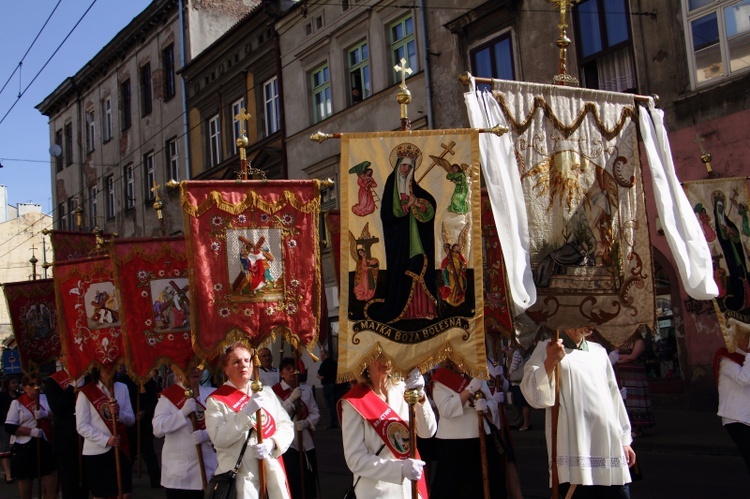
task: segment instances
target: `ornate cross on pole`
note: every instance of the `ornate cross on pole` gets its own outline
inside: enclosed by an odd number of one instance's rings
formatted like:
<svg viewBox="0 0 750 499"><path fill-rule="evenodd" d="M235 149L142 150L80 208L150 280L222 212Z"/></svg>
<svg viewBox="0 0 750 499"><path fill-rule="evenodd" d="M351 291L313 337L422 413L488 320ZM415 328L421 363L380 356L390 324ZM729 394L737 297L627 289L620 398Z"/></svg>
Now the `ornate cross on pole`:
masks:
<svg viewBox="0 0 750 499"><path fill-rule="evenodd" d="M241 170L241 180L247 180L248 176L248 171L246 153L245 149L249 144L249 140L246 135L246 124L250 117L252 116L247 113L245 108L241 108L240 111L234 118L240 125L239 137L237 139L236 143L240 154Z"/></svg>
<svg viewBox="0 0 750 499"><path fill-rule="evenodd" d="M553 77L553 83L559 85L566 86L566 85L578 87L580 82L573 76L567 73L567 49L571 42L570 38L567 35L567 13L578 0L546 0L558 8L560 12L560 21L558 25L559 31L559 36L556 43L559 49L559 67L558 74Z"/></svg>
<svg viewBox="0 0 750 499"><path fill-rule="evenodd" d="M407 66L407 62L405 58L401 58L399 65L394 66L394 70L398 73L401 73L401 81L400 88L397 95L397 100L400 104L401 116L400 115L401 123L401 130L404 131L410 129L410 123L408 119L407 106L412 101L412 96L405 83L406 76L412 74L412 69Z"/></svg>

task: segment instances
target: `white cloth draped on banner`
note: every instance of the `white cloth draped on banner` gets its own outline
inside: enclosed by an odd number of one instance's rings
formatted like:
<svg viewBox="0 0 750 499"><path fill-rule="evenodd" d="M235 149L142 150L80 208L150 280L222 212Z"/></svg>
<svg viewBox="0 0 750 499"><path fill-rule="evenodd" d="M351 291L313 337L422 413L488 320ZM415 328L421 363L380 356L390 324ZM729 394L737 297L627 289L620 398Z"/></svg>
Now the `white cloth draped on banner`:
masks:
<svg viewBox="0 0 750 499"><path fill-rule="evenodd" d="M746 177L737 178L717 179L685 182L683 186L694 214L693 218L699 226L698 233L704 240L709 248L714 267L712 280L717 285L718 295L714 301L715 306L727 347L731 351L735 351L738 336L750 332L750 275L747 271L750 267L750 225L748 209L750 202Z"/></svg>
<svg viewBox="0 0 750 499"><path fill-rule="evenodd" d="M663 112L655 107L651 98L647 110L642 106L639 114L640 130L652 175L652 181L657 210L669 246L671 250L685 289L689 296L697 300L709 300L718 296L718 289L713 277L713 265L709 249L698 222L676 175L663 118Z"/></svg>
<svg viewBox="0 0 750 499"><path fill-rule="evenodd" d="M497 145L499 153L488 153L502 159L493 163L485 162L487 179L505 178L515 199L503 199L499 188L488 187L497 220L522 219L523 207L513 186L520 181L528 225L528 245L533 285L524 278L524 267L511 285L511 292L525 291L524 297L533 297L535 284L537 300L525 313L537 324L556 329L592 326L609 342L619 346L642 324L653 327L655 316L651 250L643 191L635 118L637 113L633 95L529 83L495 80L492 86L497 106L485 98L484 108L467 97L472 125L483 123L475 114L483 113L486 127L499 124L511 130ZM518 245L510 250L511 258L520 261L524 238L520 237ZM506 237L500 233L505 253L508 240L524 232L519 226Z"/></svg>

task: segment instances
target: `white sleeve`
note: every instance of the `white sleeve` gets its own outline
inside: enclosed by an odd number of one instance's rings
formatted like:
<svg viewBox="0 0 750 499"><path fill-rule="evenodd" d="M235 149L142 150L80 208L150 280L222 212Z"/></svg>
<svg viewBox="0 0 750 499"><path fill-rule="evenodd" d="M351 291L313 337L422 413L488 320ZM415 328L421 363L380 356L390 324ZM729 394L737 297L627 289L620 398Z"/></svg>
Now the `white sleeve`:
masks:
<svg viewBox="0 0 750 499"><path fill-rule="evenodd" d="M546 347L550 340L538 343L531 356L524 366L524 374L523 379L520 385L521 391L529 405L535 408L540 409L551 407L554 405L555 391L555 383L554 376L548 376L544 364L546 357Z"/></svg>
<svg viewBox="0 0 750 499"><path fill-rule="evenodd" d="M164 437L166 434L174 432L187 425L188 420L176 406L166 397L160 396L156 406L152 422L154 437L159 438Z"/></svg>

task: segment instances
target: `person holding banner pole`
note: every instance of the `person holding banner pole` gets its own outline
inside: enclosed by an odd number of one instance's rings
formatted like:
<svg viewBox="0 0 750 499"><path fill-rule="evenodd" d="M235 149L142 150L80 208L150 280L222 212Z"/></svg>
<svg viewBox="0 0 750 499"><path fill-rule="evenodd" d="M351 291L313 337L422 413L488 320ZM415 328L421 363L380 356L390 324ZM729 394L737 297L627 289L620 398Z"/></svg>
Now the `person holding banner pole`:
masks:
<svg viewBox="0 0 750 499"><path fill-rule="evenodd" d="M32 499L33 478L40 476L44 489L44 499L53 499L57 497L57 473L50 443L52 427L48 404L45 396L39 393L38 379L23 375L21 382L23 393L12 402L4 425L5 429L11 436L11 467L13 475L18 481L20 499Z"/></svg>
<svg viewBox="0 0 750 499"><path fill-rule="evenodd" d="M211 387L201 386L202 369L195 367L189 371L188 383L177 382L161 392L155 410L153 421L154 437L163 438L161 484L165 488L166 499L202 499L206 483L213 475L218 463L216 453L209 439L205 424L205 405L208 397L215 389ZM194 430L193 419L197 428Z"/></svg>
<svg viewBox="0 0 750 499"><path fill-rule="evenodd" d="M419 496L423 499L427 498L427 486L423 471L424 463L416 452L414 458L409 457L412 451L410 444L409 421L410 404L404 399L405 392L412 390L417 392L417 400L413 407L417 435L422 438L431 438L438 428L434 412L424 393L424 379L417 369L413 370L404 382L397 382L392 378L390 362L380 356L368 362L357 383L338 403L338 413L341 420L344 454L347 465L354 475L356 480L355 491L357 499L390 499L394 497L412 497L412 482L417 482Z"/></svg>
<svg viewBox="0 0 750 499"><path fill-rule="evenodd" d="M218 463L216 474L223 473L233 468L249 432L253 432L236 477L236 499L265 499L261 494L264 485L270 499L289 499L290 495L284 470L279 458L289 447L294 437L294 425L271 388L265 387L258 391L253 390L252 381L255 352L240 342L229 345L222 357L221 364L228 381L209 396L206 406L206 430L217 452ZM259 436L257 427L258 413L262 416L260 420L262 427Z"/></svg>
<svg viewBox="0 0 750 499"><path fill-rule="evenodd" d="M91 372L91 381L81 388L76 403L76 425L78 433L84 438L83 451L83 465L92 496L96 499L116 496L130 499L132 490L132 468L126 428L135 424L135 415L131 405L127 385L114 381L112 375L105 369L94 368Z"/></svg>
<svg viewBox="0 0 750 499"><path fill-rule="evenodd" d="M562 497L587 497L609 499L629 499L630 468L637 460L631 445L632 440L630 423L608 355L602 346L593 342L587 342L586 337L593 331L588 327L574 329L561 330L559 339L539 342L525 366L521 389L532 407L546 409L546 434L551 471L557 470L559 489L552 491ZM552 410L556 405L559 409L559 423L553 429ZM555 447L551 444L555 428L557 437Z"/></svg>

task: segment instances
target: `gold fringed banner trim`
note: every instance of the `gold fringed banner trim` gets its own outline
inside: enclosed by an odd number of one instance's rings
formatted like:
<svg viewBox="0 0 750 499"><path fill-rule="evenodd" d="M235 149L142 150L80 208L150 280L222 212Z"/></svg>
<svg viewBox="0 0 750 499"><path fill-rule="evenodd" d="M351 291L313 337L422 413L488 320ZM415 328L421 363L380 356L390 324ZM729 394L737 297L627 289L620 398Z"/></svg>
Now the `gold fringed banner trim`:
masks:
<svg viewBox="0 0 750 499"><path fill-rule="evenodd" d="M194 207L188 200L186 194L186 183L181 183L181 200L184 212L189 216L200 217L213 207L233 215L238 215L250 208L257 208L266 213L273 214L284 208L287 204L291 204L297 210L306 214L312 213L319 208L320 200L319 195L314 196L312 200L306 203L289 191L283 191L281 198L273 204L261 199L259 195L251 189L248 190L245 199L236 204L232 204L224 200L220 192L211 191L209 197L203 202ZM316 181L317 187L319 192L319 185Z"/></svg>
<svg viewBox="0 0 750 499"><path fill-rule="evenodd" d="M534 105L523 121L516 121L501 92L493 91L493 95L499 104L515 133L519 135L523 134L531 124L535 113L537 109L542 109L546 118L553 124L554 128L561 132L567 138L576 131L588 113L592 114L597 128L607 140L611 140L618 135L629 119L637 118L637 112L634 106L627 106L622 109L619 119L613 128L608 129L601 119L597 104L587 101L572 124L566 125L559 120L545 98L538 96L534 98Z"/></svg>

